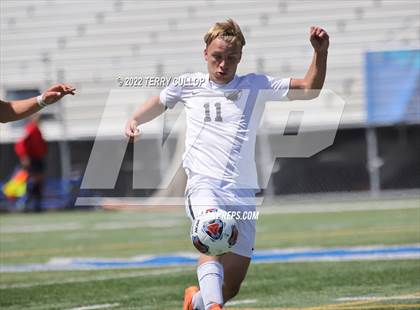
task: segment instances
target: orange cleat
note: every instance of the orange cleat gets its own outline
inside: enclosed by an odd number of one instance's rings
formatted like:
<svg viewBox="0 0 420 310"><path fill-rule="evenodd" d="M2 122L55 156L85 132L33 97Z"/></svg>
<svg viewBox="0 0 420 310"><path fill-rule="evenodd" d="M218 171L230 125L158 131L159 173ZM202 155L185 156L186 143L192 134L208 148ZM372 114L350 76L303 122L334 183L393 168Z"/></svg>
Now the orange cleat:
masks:
<svg viewBox="0 0 420 310"><path fill-rule="evenodd" d="M193 306L192 301L193 297L199 290L198 286L191 286L187 288L186 287L184 294L184 299L183 310L193 310ZM219 308L214 308L217 309Z"/></svg>
<svg viewBox="0 0 420 310"><path fill-rule="evenodd" d="M214 304L210 306L209 310L221 310L223 309L221 305L217 304Z"/></svg>

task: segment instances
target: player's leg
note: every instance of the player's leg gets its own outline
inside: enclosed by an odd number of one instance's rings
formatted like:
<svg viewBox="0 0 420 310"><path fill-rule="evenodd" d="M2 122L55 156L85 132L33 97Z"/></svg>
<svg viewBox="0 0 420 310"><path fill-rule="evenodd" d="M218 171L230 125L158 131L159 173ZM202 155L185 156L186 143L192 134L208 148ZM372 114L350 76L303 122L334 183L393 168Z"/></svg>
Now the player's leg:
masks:
<svg viewBox="0 0 420 310"><path fill-rule="evenodd" d="M209 309L210 305L215 304L223 305L228 300L234 297L239 291L241 284L245 278L250 262L255 240L255 220L238 220L238 226L239 234L237 242L230 253L225 254L221 256L209 256L201 254L198 262L197 274L200 286L200 290L196 287L191 287L186 290L186 294L184 300L184 310L199 309ZM197 207L191 202L195 200L190 195L186 205L187 213L192 219L197 212ZM255 211L255 205L253 206L239 206L237 210L246 211ZM215 203L210 207L219 207L218 200L214 199ZM209 193L202 193L201 197L209 197ZM206 199L207 203L212 201L212 199ZM186 304L191 306L185 307ZM233 210L231 207L227 209Z"/></svg>
<svg viewBox="0 0 420 310"><path fill-rule="evenodd" d="M239 232L236 244L232 247L232 251L221 256L220 260L224 268L224 282L223 289L224 303L236 296L240 289L241 284L245 278L250 264L255 242L256 227L256 223L255 219L237 219L238 230ZM245 211L249 212L253 212L256 210L255 205L247 206L244 205L238 206L227 207L226 209L230 211L241 211L240 215L243 215Z"/></svg>
<svg viewBox="0 0 420 310"><path fill-rule="evenodd" d="M221 309L223 302L223 293L222 289L223 285L223 279L224 275L223 266L220 262L220 257L200 254L197 270L197 275L199 286L191 286L185 290L184 299L184 310L198 310ZM187 196L186 203L186 211L192 222L199 213L208 208L218 207L217 202L212 191L206 190L199 190Z"/></svg>
<svg viewBox="0 0 420 310"><path fill-rule="evenodd" d="M240 255L231 252L220 256L212 256L200 255L197 272L201 290L194 293L195 299L192 304L198 309L201 309L200 306L208 307L212 304L217 304L222 305L235 296L239 292L241 284L245 278L250 264L251 258ZM199 299L201 296L202 300Z"/></svg>
<svg viewBox="0 0 420 310"><path fill-rule="evenodd" d="M224 267L220 261L222 256L209 256L202 254L200 254L197 271L197 275L200 289L200 293L205 309L209 309L213 305L217 305L222 306L224 302L223 295L224 271ZM197 303L200 304L200 301L196 295Z"/></svg>
<svg viewBox="0 0 420 310"><path fill-rule="evenodd" d="M203 255L205 254L200 254L197 270L197 276L199 284L199 287L195 286L191 286L185 290L184 299L184 310L207 310L212 308L210 307L220 307L221 308L224 302L223 296L224 270L223 266L220 262L221 257Z"/></svg>
<svg viewBox="0 0 420 310"><path fill-rule="evenodd" d="M201 290L194 293L193 303L194 309L207 309L202 307L212 302L223 304L235 296L239 291L242 283L246 276L251 259L255 240L255 220L237 220L239 233L237 242L230 252L223 255L214 257L201 254L199 260L199 266L197 272ZM241 207L241 211L255 211L255 206L249 207ZM208 278L204 277L204 279L209 279L208 284L206 280L200 281L203 276L207 276L207 272L211 274ZM222 286L219 285L222 278Z"/></svg>
<svg viewBox="0 0 420 310"><path fill-rule="evenodd" d="M230 252L222 255L220 261L224 268L223 298L224 302L226 302L236 296L240 289L241 284L245 278L247 273L248 268L250 264L251 258L243 256Z"/></svg>

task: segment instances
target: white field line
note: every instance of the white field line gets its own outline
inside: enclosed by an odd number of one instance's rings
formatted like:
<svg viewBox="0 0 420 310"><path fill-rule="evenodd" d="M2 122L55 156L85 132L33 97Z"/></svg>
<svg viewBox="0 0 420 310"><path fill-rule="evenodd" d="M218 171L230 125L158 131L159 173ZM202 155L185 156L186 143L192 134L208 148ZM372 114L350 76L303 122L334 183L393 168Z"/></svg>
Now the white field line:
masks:
<svg viewBox="0 0 420 310"><path fill-rule="evenodd" d="M83 229L85 231L96 231L130 229L148 227L152 228L169 227L182 226L185 221L179 220L154 220L144 221L145 220L136 222L124 221L101 222L94 224L93 228L81 223L71 223L49 224L47 223L43 224L19 226L14 226L10 225L0 227L0 234L29 233L40 233L58 231L78 231Z"/></svg>
<svg viewBox="0 0 420 310"><path fill-rule="evenodd" d="M380 301L401 300L416 300L420 299L420 295L401 295L397 296L382 296L384 297L376 296L364 296L348 297L344 297L336 299L336 301Z"/></svg>
<svg viewBox="0 0 420 310"><path fill-rule="evenodd" d="M149 221L140 221L132 223L123 221L111 222L96 223L92 230L114 230L134 228L141 228L145 227L156 228L169 227L182 226L186 221L174 220L151 220Z"/></svg>
<svg viewBox="0 0 420 310"><path fill-rule="evenodd" d="M29 288L39 286L56 285L60 284L79 283L84 283L94 281L102 281L118 279L133 278L145 276L159 276L165 274L178 273L190 271L195 268L192 266L181 268L172 268L155 270L143 271L132 273L119 274L100 276L88 277L84 277L70 278L62 280L46 281L30 283L23 283L7 285L0 285L0 289L23 288Z"/></svg>
<svg viewBox="0 0 420 310"><path fill-rule="evenodd" d="M185 205L185 197L117 197L119 198L111 197L77 197L75 204L76 206L81 205L87 205L107 207L113 207L116 209L127 209L133 210L138 209L138 211L142 210L143 208L150 209L157 206L160 207L166 207L171 209L175 209L179 208L181 210ZM253 204L260 205L264 202L264 197L258 197L254 198L244 198L240 200L246 204ZM237 202L232 202L232 205L237 205ZM226 204L229 204L228 200L223 202ZM207 205L207 202L203 202L203 204ZM131 209L128 207L136 207Z"/></svg>
<svg viewBox="0 0 420 310"><path fill-rule="evenodd" d="M10 226L4 226L0 228L0 234L13 233L31 233L42 232L59 231L78 230L84 227L79 223L75 222L73 223L64 223L42 224L32 225L14 226L16 225Z"/></svg>
<svg viewBox="0 0 420 310"><path fill-rule="evenodd" d="M342 204L344 205L325 205L321 207L319 206L295 206L287 207L275 206L261 207L256 209L262 214L284 214L307 213L325 213L342 212L363 211L390 210L413 209L420 209L420 207L415 205L404 206L398 205L380 205L376 206L370 205L355 206L350 204L348 205Z"/></svg>
<svg viewBox="0 0 420 310"><path fill-rule="evenodd" d="M97 305L85 306L68 309L71 310L92 310L99 309L112 308L120 305L117 303L113 303L115 304L107 304Z"/></svg>
<svg viewBox="0 0 420 310"><path fill-rule="evenodd" d="M415 204L401 205L392 201L389 201L378 204L369 203L369 201L362 205L354 205L345 201L339 205L335 203L332 205L328 202L321 206L317 205L313 206L305 206L300 203L295 205L291 205L286 201L287 207L282 207L280 201L277 206L272 206L270 201L268 206L263 206L264 197L259 197L250 199L250 203L258 206L257 210L264 214L278 214L311 213L360 211L414 209L419 208L420 206ZM152 210L156 205L162 208L177 209L182 210L186 199L182 197L132 198L89 197L78 197L76 205L80 204L85 205L100 205L106 207L113 207L117 210L128 210L135 211ZM309 205L314 202L308 202Z"/></svg>
<svg viewBox="0 0 420 310"><path fill-rule="evenodd" d="M233 306L245 304L252 304L257 303L257 299L246 299L242 300L229 301L224 305L228 306Z"/></svg>

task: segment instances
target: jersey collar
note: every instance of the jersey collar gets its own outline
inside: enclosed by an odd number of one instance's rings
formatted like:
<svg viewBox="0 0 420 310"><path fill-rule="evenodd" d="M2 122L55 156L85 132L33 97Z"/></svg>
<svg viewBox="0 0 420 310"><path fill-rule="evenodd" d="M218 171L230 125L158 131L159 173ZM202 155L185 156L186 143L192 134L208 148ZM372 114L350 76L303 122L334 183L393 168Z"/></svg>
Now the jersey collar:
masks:
<svg viewBox="0 0 420 310"><path fill-rule="evenodd" d="M236 85L238 80L238 76L235 74L234 78L228 83L226 84L219 84L214 82L209 79L209 74L207 74L207 87L211 89L234 89Z"/></svg>

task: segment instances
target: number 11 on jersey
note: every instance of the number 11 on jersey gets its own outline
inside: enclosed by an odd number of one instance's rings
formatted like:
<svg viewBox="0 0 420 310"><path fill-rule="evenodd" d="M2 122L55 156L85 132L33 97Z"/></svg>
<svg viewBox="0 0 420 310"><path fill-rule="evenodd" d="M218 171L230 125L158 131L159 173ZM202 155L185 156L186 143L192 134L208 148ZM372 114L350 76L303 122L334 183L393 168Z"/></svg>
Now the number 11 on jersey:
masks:
<svg viewBox="0 0 420 310"><path fill-rule="evenodd" d="M222 122L223 120L221 114L221 104L217 102L214 104L216 111L216 116L214 120L214 121L218 122ZM212 121L211 117L210 116L210 105L209 103L205 103L203 106L205 111L204 122L208 122Z"/></svg>

